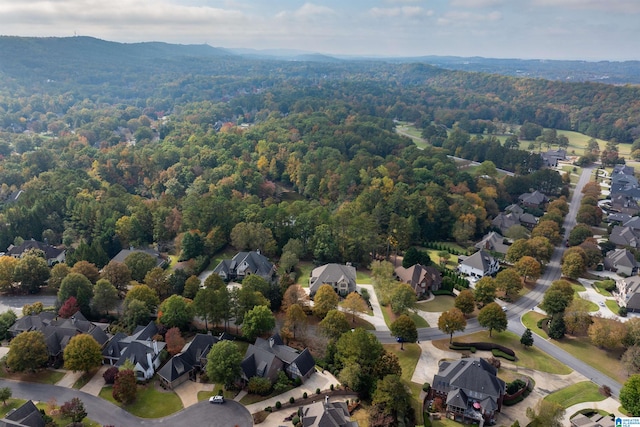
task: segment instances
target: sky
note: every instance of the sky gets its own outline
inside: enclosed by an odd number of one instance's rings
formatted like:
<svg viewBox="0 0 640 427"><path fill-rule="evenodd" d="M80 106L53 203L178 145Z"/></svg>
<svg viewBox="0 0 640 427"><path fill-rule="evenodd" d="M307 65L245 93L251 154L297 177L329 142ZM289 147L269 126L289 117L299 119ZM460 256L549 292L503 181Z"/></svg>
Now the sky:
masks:
<svg viewBox="0 0 640 427"><path fill-rule="evenodd" d="M640 60L640 0L329 0L323 1L259 0L0 0L0 35L49 37L90 36L106 40L129 43L151 41L185 44L206 44L224 48L285 49L336 55L397 57L411 57L429 55L474 56L497 58L610 60Z"/></svg>

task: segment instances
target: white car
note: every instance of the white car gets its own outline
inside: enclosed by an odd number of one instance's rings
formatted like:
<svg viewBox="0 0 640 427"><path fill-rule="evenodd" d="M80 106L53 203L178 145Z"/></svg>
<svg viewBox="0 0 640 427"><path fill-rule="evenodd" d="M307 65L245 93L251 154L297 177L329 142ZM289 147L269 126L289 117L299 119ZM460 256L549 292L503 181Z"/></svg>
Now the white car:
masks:
<svg viewBox="0 0 640 427"><path fill-rule="evenodd" d="M219 395L215 395L217 396L212 396L209 398L209 402L213 404L218 403L216 404L220 404L224 403L224 397Z"/></svg>
<svg viewBox="0 0 640 427"><path fill-rule="evenodd" d="M507 310L508 310L506 306L502 306L502 308L503 312L507 312Z"/></svg>

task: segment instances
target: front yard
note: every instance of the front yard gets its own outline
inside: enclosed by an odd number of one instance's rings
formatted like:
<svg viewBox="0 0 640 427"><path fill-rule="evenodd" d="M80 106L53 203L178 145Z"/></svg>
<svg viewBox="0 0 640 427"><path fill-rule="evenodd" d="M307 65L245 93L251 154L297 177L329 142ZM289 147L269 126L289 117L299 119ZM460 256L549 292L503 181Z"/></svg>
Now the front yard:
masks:
<svg viewBox="0 0 640 427"><path fill-rule="evenodd" d="M123 405L113 399L112 392L112 386L104 386L98 396L116 405L121 407L132 414L142 418L158 418L170 415L184 408L183 407L181 400L173 391L164 390L157 386L157 381L155 380L145 385L139 385L136 399L131 405Z"/></svg>

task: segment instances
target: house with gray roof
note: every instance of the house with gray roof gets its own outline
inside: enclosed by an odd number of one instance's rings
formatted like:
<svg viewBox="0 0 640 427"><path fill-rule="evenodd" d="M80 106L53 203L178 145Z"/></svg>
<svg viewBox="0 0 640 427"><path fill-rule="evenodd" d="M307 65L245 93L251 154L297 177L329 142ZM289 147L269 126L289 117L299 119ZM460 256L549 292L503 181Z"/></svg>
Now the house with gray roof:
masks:
<svg viewBox="0 0 640 427"><path fill-rule="evenodd" d="M41 412L31 400L29 400L17 408L8 412L5 417L0 419L0 427L44 427L46 425Z"/></svg>
<svg viewBox="0 0 640 427"><path fill-rule="evenodd" d="M637 200L627 195L623 194L615 194L611 193L611 211L613 212L627 214L632 216L640 212L640 207Z"/></svg>
<svg viewBox="0 0 640 427"><path fill-rule="evenodd" d="M288 377L293 379L298 378L303 382L311 376L315 371L315 361L308 348L301 351L295 349L284 344L279 334L276 334L268 339L257 338L254 344L250 344L241 365L242 371L242 380L247 381L256 376L265 378L269 378L272 382L276 381L279 371L285 371Z"/></svg>
<svg viewBox="0 0 640 427"><path fill-rule="evenodd" d="M175 355L158 371L158 375L162 384L167 388L172 389L188 380L196 381L196 375L206 367L207 360L207 356L212 347L222 339L209 334L196 334L196 336L182 348L181 352Z"/></svg>
<svg viewBox="0 0 640 427"><path fill-rule="evenodd" d="M636 313L640 313L640 276L631 276L617 282L617 291L613 293L617 303L622 307L626 307L628 312Z"/></svg>
<svg viewBox="0 0 640 427"><path fill-rule="evenodd" d="M633 255L629 250L622 248L609 251L604 259L604 265L606 269L622 274L626 276L631 276L637 274L638 270L638 263Z"/></svg>
<svg viewBox="0 0 640 427"><path fill-rule="evenodd" d="M309 282L310 295L312 298L322 284L328 284L332 286L338 295L345 296L352 292L356 291L356 268L349 264L344 264L330 263L316 268L312 271Z"/></svg>
<svg viewBox="0 0 640 427"><path fill-rule="evenodd" d="M350 421L350 415L346 402L329 402L329 397L325 395L325 400L306 405L300 408L300 420L303 427L358 427L357 421Z"/></svg>
<svg viewBox="0 0 640 427"><path fill-rule="evenodd" d="M505 242L505 238L500 234L496 232L490 232L482 238L482 240L474 245L478 249L483 249L491 252L495 252L500 254L505 255L510 245Z"/></svg>
<svg viewBox="0 0 640 427"><path fill-rule="evenodd" d="M609 224L616 225L622 225L626 222L630 220L632 216L627 214L621 213L613 213L608 215L606 219Z"/></svg>
<svg viewBox="0 0 640 427"><path fill-rule="evenodd" d="M535 192L529 193L524 193L520 195L518 199L521 205L525 207L538 209L543 207L543 205L547 203L548 199L546 195L537 190L533 191Z"/></svg>
<svg viewBox="0 0 640 427"><path fill-rule="evenodd" d="M141 381L151 379L160 365L160 359L161 351L166 347L166 343L156 341L153 337L159 333L155 322L150 322L145 326L138 326L130 337L121 332L114 335L104 348L102 353L105 363L111 365L119 367L130 361L134 366L134 371L138 380Z"/></svg>
<svg viewBox="0 0 640 427"><path fill-rule="evenodd" d="M49 356L49 364L56 365L62 362L63 354L64 350L71 339L75 336L81 334L87 334L91 336L102 346L110 339L105 331L107 325L103 325L95 324L89 321L78 311L68 319L62 318L51 312L45 312L35 315L24 316L18 319L8 330L12 337L16 336L20 333L28 331L39 331L43 333L48 350Z"/></svg>
<svg viewBox="0 0 640 427"><path fill-rule="evenodd" d="M636 231L630 227L620 226L615 225L609 236L609 241L613 243L618 246L625 247L629 247L636 248L640 247L640 232Z"/></svg>
<svg viewBox="0 0 640 427"><path fill-rule="evenodd" d="M418 298L423 297L429 294L429 292L439 290L442 284L442 277L438 269L432 266L425 267L420 264L416 264L408 268L400 266L395 269L395 274L398 280L411 286L414 290Z"/></svg>
<svg viewBox="0 0 640 427"><path fill-rule="evenodd" d="M571 427L615 427L615 423L613 415L602 415L597 412L589 417L581 413L579 413L570 419Z"/></svg>
<svg viewBox="0 0 640 427"><path fill-rule="evenodd" d="M549 167L557 167L558 161L562 160L562 161L566 160L566 156L567 152L563 149L554 150L550 149L546 152L540 153L544 166Z"/></svg>
<svg viewBox="0 0 640 427"><path fill-rule="evenodd" d="M485 360L480 358L465 358L454 361L445 361L440 363L438 372L433 379L431 392L431 397L441 397L445 403L447 415L461 422L482 422L495 423L496 412L500 412L506 390L506 385L504 381L497 377L497 370Z"/></svg>
<svg viewBox="0 0 640 427"><path fill-rule="evenodd" d="M6 255L16 258L21 258L25 252L33 249L40 250L44 253L48 265L51 266L55 264L65 262L66 256L66 252L64 248L55 247L48 244L31 239L32 240L26 240L18 246L10 245L7 249Z"/></svg>
<svg viewBox="0 0 640 427"><path fill-rule="evenodd" d="M634 167L628 166L624 164L615 164L612 172L612 176L614 175L621 174L634 176Z"/></svg>
<svg viewBox="0 0 640 427"><path fill-rule="evenodd" d="M275 266L263 255L258 251L252 251L248 252L239 252L231 259L222 260L216 267L213 272L221 277L224 281L240 281L248 275L257 275L265 279L270 283L273 281L276 271Z"/></svg>
<svg viewBox="0 0 640 427"><path fill-rule="evenodd" d="M484 250L480 250L469 257L462 257L458 267L458 270L463 274L474 277L480 278L486 276L490 276L498 272L500 267L499 262L486 251Z"/></svg>
<svg viewBox="0 0 640 427"><path fill-rule="evenodd" d="M151 256L155 259L156 263L156 267L165 267L167 264L167 260L157 251L152 249L144 248L131 248L127 249L123 249L117 254L112 259L112 261L123 263L129 255L140 252Z"/></svg>
<svg viewBox="0 0 640 427"><path fill-rule="evenodd" d="M508 213L500 212L491 222L492 226L500 230L501 233L505 233L512 227L518 225L522 225L519 219L519 215L512 213Z"/></svg>

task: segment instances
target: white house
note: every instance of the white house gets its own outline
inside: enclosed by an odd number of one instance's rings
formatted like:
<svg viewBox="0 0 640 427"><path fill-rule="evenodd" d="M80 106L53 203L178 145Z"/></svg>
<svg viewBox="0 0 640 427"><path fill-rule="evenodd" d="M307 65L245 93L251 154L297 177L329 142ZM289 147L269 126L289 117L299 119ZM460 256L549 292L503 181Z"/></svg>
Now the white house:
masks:
<svg viewBox="0 0 640 427"><path fill-rule="evenodd" d="M487 252L483 250L481 250L462 260L457 268L461 273L466 275L480 278L486 276L494 275L500 268L499 262Z"/></svg>

